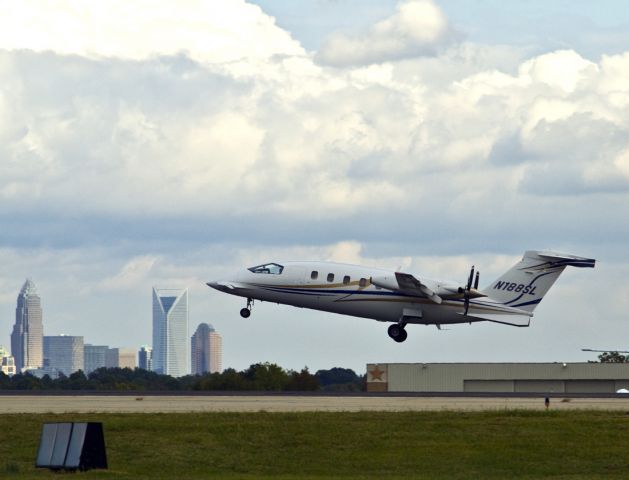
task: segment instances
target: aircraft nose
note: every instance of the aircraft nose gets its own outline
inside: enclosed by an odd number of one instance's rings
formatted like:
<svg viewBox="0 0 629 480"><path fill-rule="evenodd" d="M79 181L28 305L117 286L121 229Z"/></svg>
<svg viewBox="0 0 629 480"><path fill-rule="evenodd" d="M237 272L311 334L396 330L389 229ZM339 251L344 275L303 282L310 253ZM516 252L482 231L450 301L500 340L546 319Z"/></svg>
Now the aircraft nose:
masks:
<svg viewBox="0 0 629 480"><path fill-rule="evenodd" d="M216 281L210 281L205 284L210 287L220 291L224 291L224 287L225 288L220 282Z"/></svg>
<svg viewBox="0 0 629 480"><path fill-rule="evenodd" d="M206 283L209 287L213 288L222 292L229 292L234 289L233 288L232 286L224 282L218 281L211 281Z"/></svg>

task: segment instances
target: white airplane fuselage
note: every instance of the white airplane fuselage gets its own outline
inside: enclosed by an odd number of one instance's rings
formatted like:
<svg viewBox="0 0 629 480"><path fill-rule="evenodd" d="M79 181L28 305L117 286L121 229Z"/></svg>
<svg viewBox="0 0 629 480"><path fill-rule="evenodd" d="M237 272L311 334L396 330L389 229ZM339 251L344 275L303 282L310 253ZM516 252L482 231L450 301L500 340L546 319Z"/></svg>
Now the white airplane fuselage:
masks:
<svg viewBox="0 0 629 480"><path fill-rule="evenodd" d="M438 325L487 321L522 327L529 326L533 311L566 267L595 267L595 259L543 251L527 251L519 262L483 290L478 290L479 277L472 267L466 286L432 280L406 273L346 264L326 262L295 262L269 263L241 270L227 280L208 282L208 286L223 292L247 298L247 307L241 310L241 316L249 317L253 300L277 303L394 323L388 330L389 335L399 343L406 339L405 324L431 324Z"/></svg>

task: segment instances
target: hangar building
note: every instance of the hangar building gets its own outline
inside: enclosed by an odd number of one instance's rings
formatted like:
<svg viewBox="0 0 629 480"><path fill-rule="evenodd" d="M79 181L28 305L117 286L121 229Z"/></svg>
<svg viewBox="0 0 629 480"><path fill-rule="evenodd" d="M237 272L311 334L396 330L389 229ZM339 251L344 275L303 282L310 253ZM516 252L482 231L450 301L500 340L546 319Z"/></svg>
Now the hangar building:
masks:
<svg viewBox="0 0 629 480"><path fill-rule="evenodd" d="M629 389L629 363L394 363L367 364L367 392L452 392L513 393L524 392L547 393L613 393L622 388Z"/></svg>

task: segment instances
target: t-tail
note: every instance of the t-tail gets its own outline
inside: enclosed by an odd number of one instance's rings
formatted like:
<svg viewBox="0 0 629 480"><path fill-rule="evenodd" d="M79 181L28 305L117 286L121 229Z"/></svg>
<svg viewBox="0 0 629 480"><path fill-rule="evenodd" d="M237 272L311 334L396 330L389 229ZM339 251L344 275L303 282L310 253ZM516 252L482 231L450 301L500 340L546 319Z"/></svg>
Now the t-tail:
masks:
<svg viewBox="0 0 629 480"><path fill-rule="evenodd" d="M596 260L577 256L541 251L526 251L521 261L481 292L487 296L507 306L531 312L534 310L563 271L568 266L593 268Z"/></svg>

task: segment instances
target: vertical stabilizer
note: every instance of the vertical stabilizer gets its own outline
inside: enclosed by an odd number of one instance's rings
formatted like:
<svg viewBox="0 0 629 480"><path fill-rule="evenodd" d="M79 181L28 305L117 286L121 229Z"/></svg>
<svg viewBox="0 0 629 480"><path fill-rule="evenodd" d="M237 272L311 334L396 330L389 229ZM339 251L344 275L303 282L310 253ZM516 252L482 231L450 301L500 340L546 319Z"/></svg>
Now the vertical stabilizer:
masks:
<svg viewBox="0 0 629 480"><path fill-rule="evenodd" d="M527 251L520 262L482 291L487 296L507 306L532 312L541 301L562 272L568 266L593 268L596 260L553 252L535 251Z"/></svg>

